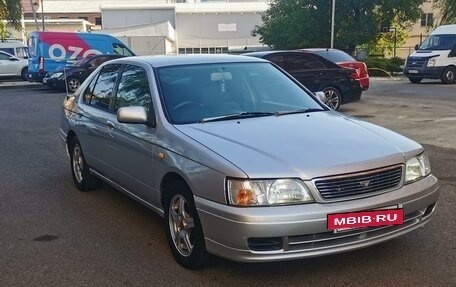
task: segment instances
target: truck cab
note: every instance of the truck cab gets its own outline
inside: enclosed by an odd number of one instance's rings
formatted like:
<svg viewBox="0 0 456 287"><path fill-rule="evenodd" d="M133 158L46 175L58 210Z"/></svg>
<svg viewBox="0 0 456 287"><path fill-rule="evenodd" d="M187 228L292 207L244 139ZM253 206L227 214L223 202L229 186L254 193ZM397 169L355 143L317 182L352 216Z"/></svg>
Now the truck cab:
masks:
<svg viewBox="0 0 456 287"><path fill-rule="evenodd" d="M456 82L456 25L443 25L435 29L423 42L414 53L411 54L407 59L404 68L404 75L413 83L420 83L424 79L439 79L446 84L452 84Z"/></svg>

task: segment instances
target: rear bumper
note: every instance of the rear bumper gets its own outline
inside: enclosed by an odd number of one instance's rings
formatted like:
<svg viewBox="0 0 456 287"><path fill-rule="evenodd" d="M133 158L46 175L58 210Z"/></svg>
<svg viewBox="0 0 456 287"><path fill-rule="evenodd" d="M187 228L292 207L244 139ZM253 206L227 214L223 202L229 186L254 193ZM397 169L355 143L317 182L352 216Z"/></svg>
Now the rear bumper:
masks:
<svg viewBox="0 0 456 287"><path fill-rule="evenodd" d="M398 190L367 198L330 203L318 203L288 206L245 208L239 208L216 203L195 196L195 202L203 228L207 251L213 254L236 261L249 262L264 262L304 258L344 252L380 243L407 233L424 225L431 219L437 202L439 185L437 179L431 175L417 182L402 187ZM403 225L377 227L340 233L334 233L327 229L327 214L370 210L391 206L402 206L404 210L405 220Z"/></svg>
<svg viewBox="0 0 456 287"><path fill-rule="evenodd" d="M360 83L357 81L353 81L353 83L357 83L341 91L342 102L341 103L342 105L345 104L356 101L360 100L363 89L361 87Z"/></svg>

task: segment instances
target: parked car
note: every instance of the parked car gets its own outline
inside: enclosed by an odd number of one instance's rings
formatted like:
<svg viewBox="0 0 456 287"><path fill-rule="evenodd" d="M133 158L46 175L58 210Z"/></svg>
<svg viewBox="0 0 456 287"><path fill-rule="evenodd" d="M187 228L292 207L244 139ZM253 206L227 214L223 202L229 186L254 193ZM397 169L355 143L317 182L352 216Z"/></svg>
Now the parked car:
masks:
<svg viewBox="0 0 456 287"><path fill-rule="evenodd" d="M359 81L356 80L357 74L355 70L342 67L318 55L312 53L301 51L264 51L260 52L253 52L242 55L266 59L278 65L313 92L322 91L326 94L325 104L334 110L338 110L340 106L360 99L362 91Z"/></svg>
<svg viewBox="0 0 456 287"><path fill-rule="evenodd" d="M69 154L73 181L80 191L96 190L102 179L164 217L169 246L177 262L190 269L204 266L211 254L237 261L256 262L287 260L337 253L373 245L407 233L426 224L433 215L438 197L438 181L431 173L429 161L421 145L389 130L333 111L321 102L320 94L315 95L289 75L270 62L259 58L228 55L178 55L170 56L126 57L102 64L63 105L60 134Z"/></svg>
<svg viewBox="0 0 456 287"><path fill-rule="evenodd" d="M360 85L364 91L368 90L369 86L369 78L367 65L364 62L355 60L353 57L343 51L337 49L321 48L307 48L302 50L306 51L311 52L321 56L343 67L351 68L355 69L357 73L357 77L356 79L360 81Z"/></svg>
<svg viewBox="0 0 456 287"><path fill-rule="evenodd" d="M8 53L20 59L28 59L28 49L26 45L19 41L13 40L8 40L0 42L0 51L3 51Z"/></svg>
<svg viewBox="0 0 456 287"><path fill-rule="evenodd" d="M110 60L119 58L125 56L121 55L93 55L86 58L81 59L77 62L70 66L59 67L55 71L47 73L43 79L43 84L45 84L49 87L55 89L71 92L72 93L76 91L84 80L99 66L103 63Z"/></svg>
<svg viewBox="0 0 456 287"><path fill-rule="evenodd" d="M21 59L14 56L13 55L3 51L0 51L0 77L9 77L16 76L20 77L24 80L27 81L28 70L27 66L28 66L28 59Z"/></svg>

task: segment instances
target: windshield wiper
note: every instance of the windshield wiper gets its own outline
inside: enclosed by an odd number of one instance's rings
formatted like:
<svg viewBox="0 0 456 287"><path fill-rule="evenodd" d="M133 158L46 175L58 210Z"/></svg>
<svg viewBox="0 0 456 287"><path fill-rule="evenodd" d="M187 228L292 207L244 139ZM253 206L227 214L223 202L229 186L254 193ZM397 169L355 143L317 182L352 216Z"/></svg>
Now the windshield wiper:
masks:
<svg viewBox="0 0 456 287"><path fill-rule="evenodd" d="M208 122L219 121L237 119L247 118L258 117L275 115L275 113L269 112L241 112L239 113L238 113L208 118L204 118L198 121L198 123L203 123Z"/></svg>
<svg viewBox="0 0 456 287"><path fill-rule="evenodd" d="M284 115L295 114L302 113L315 112L320 111L324 111L324 109L314 108L303 108L305 109L301 109L289 111L279 111L274 113L274 115L279 116Z"/></svg>

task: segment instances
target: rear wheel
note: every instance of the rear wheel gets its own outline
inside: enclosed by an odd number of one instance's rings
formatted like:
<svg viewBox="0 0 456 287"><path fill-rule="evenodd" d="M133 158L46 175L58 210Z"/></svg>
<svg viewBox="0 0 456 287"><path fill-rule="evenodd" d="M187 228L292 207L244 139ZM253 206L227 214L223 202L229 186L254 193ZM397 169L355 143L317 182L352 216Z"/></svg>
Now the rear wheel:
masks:
<svg viewBox="0 0 456 287"><path fill-rule="evenodd" d="M24 81L28 81L28 67L24 67L21 71L21 77Z"/></svg>
<svg viewBox="0 0 456 287"><path fill-rule="evenodd" d="M441 79L442 83L448 84L452 84L456 82L456 68L454 67L446 67L441 76Z"/></svg>
<svg viewBox="0 0 456 287"><path fill-rule="evenodd" d="M416 78L409 78L409 81L412 83L418 84L419 83L422 81L422 78L418 78L414 77Z"/></svg>
<svg viewBox="0 0 456 287"><path fill-rule="evenodd" d="M73 93L78 89L81 84L80 80L74 77L71 77L67 79L67 85L68 91Z"/></svg>
<svg viewBox="0 0 456 287"><path fill-rule="evenodd" d="M323 89L323 91L325 95L325 99L324 103L330 108L334 110L338 110L340 108L341 102L341 95L340 93L336 88L332 87L327 87Z"/></svg>
<svg viewBox="0 0 456 287"><path fill-rule="evenodd" d="M206 251L202 227L196 209L192 194L189 188L185 182L180 180L171 183L166 187L164 204L165 208L165 213L166 231L170 248L176 261L184 267L191 269L197 269L204 266L208 263L210 256Z"/></svg>
<svg viewBox="0 0 456 287"><path fill-rule="evenodd" d="M75 184L77 188L81 191L88 191L96 189L100 187L101 183L100 179L90 173L89 167L84 157L81 146L77 138L75 137L70 140L69 145L69 150L71 166L72 176Z"/></svg>

